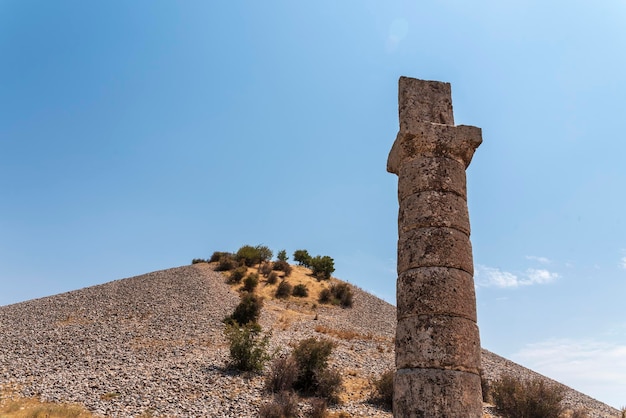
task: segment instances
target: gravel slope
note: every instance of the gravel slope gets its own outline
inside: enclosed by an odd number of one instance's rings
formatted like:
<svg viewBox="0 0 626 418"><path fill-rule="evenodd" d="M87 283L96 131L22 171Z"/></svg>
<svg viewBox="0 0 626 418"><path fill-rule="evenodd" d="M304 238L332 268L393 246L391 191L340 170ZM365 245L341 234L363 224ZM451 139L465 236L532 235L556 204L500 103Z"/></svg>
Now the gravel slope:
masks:
<svg viewBox="0 0 626 418"><path fill-rule="evenodd" d="M78 402L98 415L115 417L156 416L181 417L256 417L259 406L270 400L263 390L263 377L237 374L228 368L228 349L222 334L222 319L234 309L240 297L224 283L224 277L205 263L160 271L45 298L33 300L0 308L0 389L6 390L16 387L22 396L36 396L45 401ZM309 336L320 336L320 330L337 343L331 364L343 373L351 400L333 410L347 412L352 416L375 417L392 417L391 412L369 404L367 382L394 365L393 340L395 332L395 307L359 289L355 289L354 307L350 309L302 306L295 301L267 301L260 321L264 329L272 329L272 351L290 351L290 345ZM504 372L527 376L535 373L484 350L483 365L488 378L495 378ZM588 408L591 417L612 417L618 415L616 410L568 388L568 401L571 406Z"/></svg>

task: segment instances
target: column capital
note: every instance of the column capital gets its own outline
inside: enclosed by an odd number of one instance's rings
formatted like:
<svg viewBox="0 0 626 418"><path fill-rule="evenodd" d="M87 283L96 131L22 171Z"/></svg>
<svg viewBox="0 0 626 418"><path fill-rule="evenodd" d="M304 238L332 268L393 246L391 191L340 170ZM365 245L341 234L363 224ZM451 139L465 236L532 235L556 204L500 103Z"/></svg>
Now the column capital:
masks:
<svg viewBox="0 0 626 418"><path fill-rule="evenodd" d="M463 164L464 168L468 167L475 151L482 142L482 130L477 127L464 125L456 126L425 122L414 121L411 131L399 131L388 158L387 171L395 174L399 173L400 168L403 163L420 157L441 157L453 159Z"/></svg>

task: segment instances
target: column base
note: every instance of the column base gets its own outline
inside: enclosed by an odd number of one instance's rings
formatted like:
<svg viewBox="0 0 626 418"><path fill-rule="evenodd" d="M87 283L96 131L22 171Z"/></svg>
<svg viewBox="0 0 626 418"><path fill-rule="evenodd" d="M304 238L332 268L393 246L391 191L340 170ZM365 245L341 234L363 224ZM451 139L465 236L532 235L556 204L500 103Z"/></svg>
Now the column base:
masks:
<svg viewBox="0 0 626 418"><path fill-rule="evenodd" d="M395 373L394 384L393 413L395 418L481 418L483 413L481 384L479 375L471 373L436 369L400 369Z"/></svg>

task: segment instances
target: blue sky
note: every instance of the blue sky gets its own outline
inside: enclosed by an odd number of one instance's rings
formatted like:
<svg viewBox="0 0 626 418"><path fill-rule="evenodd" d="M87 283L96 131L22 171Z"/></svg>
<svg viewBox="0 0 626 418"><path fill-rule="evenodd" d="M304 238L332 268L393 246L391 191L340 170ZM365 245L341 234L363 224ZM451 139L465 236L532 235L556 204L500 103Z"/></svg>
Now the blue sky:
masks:
<svg viewBox="0 0 626 418"><path fill-rule="evenodd" d="M397 131L397 81L400 75L451 82L456 123L482 127L484 139L468 171L468 190L482 346L581 390L618 408L626 403L626 319L623 309L626 281L625 163L626 98L626 2L622 1L418 1L217 2L113 1L108 2L0 0L0 306L183 264L218 250L233 251L245 244L263 244L292 253L301 248L336 259L336 275L394 303L397 220L396 176L386 173L386 159Z"/></svg>

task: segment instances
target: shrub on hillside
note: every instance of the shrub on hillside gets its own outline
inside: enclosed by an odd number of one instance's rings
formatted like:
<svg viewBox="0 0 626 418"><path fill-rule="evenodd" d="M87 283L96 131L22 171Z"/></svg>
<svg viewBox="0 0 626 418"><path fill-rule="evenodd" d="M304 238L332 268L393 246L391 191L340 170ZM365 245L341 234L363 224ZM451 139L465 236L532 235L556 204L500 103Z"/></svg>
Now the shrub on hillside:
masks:
<svg viewBox="0 0 626 418"><path fill-rule="evenodd" d="M332 403L339 403L339 395L342 385L342 381L341 374L336 370L324 369L316 373L315 377L317 385L314 395L324 398Z"/></svg>
<svg viewBox="0 0 626 418"><path fill-rule="evenodd" d="M374 390L371 397L373 401L382 405L390 409L392 408L393 396L393 392L394 370L391 369L386 371L379 377L373 380L372 383Z"/></svg>
<svg viewBox="0 0 626 418"><path fill-rule="evenodd" d="M292 356L285 356L281 357L277 357L272 363L269 372L266 376L265 381L265 387L268 392L275 393L292 390L298 374L298 366L295 360Z"/></svg>
<svg viewBox="0 0 626 418"><path fill-rule="evenodd" d="M272 252L267 246L259 245L255 247L248 245L243 245L237 252L235 256L238 261L250 267L263 262L270 260L272 256Z"/></svg>
<svg viewBox="0 0 626 418"><path fill-rule="evenodd" d="M275 297L283 299L287 298L291 295L292 291L292 287L286 280L282 280L278 286L276 291L275 293Z"/></svg>
<svg viewBox="0 0 626 418"><path fill-rule="evenodd" d="M285 273L285 277L291 276L290 275L292 271L292 267L285 261L280 261L280 260L273 263L273 270L278 271L282 271Z"/></svg>
<svg viewBox="0 0 626 418"><path fill-rule="evenodd" d="M350 286L346 283L338 283L332 285L329 289L327 288L321 290L318 299L319 303L328 304L339 305L345 308L352 307L353 301L353 294Z"/></svg>
<svg viewBox="0 0 626 418"><path fill-rule="evenodd" d="M298 366L299 372L294 387L304 393L313 395L317 393L320 385L320 379L328 366L328 361L335 344L328 340L311 337L301 341L294 349L292 354ZM328 392L328 388L324 389Z"/></svg>
<svg viewBox="0 0 626 418"><path fill-rule="evenodd" d="M238 267L239 265L234 256L230 254L226 253L222 253L218 261L218 266L214 269L217 271L229 271L234 269Z"/></svg>
<svg viewBox="0 0 626 418"><path fill-rule="evenodd" d="M226 325L225 334L229 344L229 348L231 363L234 367L241 371L251 371L258 372L263 370L265 364L270 358L267 349L268 349L270 334L261 335L261 328L256 324L249 324L242 326L236 323L232 323Z"/></svg>
<svg viewBox="0 0 626 418"><path fill-rule="evenodd" d="M214 251L209 260L209 262L218 262L220 261L222 257L227 257L234 258L234 256L232 253L226 252Z"/></svg>
<svg viewBox="0 0 626 418"><path fill-rule="evenodd" d="M292 291L292 295L298 297L307 297L308 295L308 290L306 285L304 284L299 284L295 286L294 286Z"/></svg>
<svg viewBox="0 0 626 418"><path fill-rule="evenodd" d="M235 323L242 326L251 323L257 323L263 304L262 299L258 296L252 293L247 293L242 296L240 303L236 307L232 315L226 317L224 321L227 323Z"/></svg>
<svg viewBox="0 0 626 418"><path fill-rule="evenodd" d="M193 259L192 260L192 264L205 263L207 262L207 260L199 258L195 258Z"/></svg>
<svg viewBox="0 0 626 418"><path fill-rule="evenodd" d="M272 271L268 276L267 279L267 283L271 285L276 284L278 280L278 275L276 272Z"/></svg>
<svg viewBox="0 0 626 418"><path fill-rule="evenodd" d="M250 274L244 279L243 290L247 292L252 292L255 290L259 283L258 274Z"/></svg>
<svg viewBox="0 0 626 418"><path fill-rule="evenodd" d="M298 415L298 398L296 394L292 392L283 391L275 395L273 401L270 403L262 405L259 411L260 418L296 418Z"/></svg>
<svg viewBox="0 0 626 418"><path fill-rule="evenodd" d="M512 376L505 375L496 381L492 383L492 394L494 404L499 412L509 418L533 418L558 417L563 411L562 401L564 396L564 391L561 387L547 383L543 379L537 378L529 380L520 380Z"/></svg>
<svg viewBox="0 0 626 418"><path fill-rule="evenodd" d="M319 280L326 280L330 279L331 275L335 270L334 265L334 261L331 257L327 256L318 256L313 257L310 261L310 265L314 276Z"/></svg>
<svg viewBox="0 0 626 418"><path fill-rule="evenodd" d="M245 266L240 266L233 270L230 274L228 281L229 284L239 284L246 275L247 271L247 267Z"/></svg>
<svg viewBox="0 0 626 418"><path fill-rule="evenodd" d="M259 271L264 277L268 277L271 272L273 271L273 267L271 262L264 262L260 267Z"/></svg>
<svg viewBox="0 0 626 418"><path fill-rule="evenodd" d="M287 262L288 258L289 258L286 252L286 250L282 249L284 250L280 250L277 255L277 260L280 261Z"/></svg>
<svg viewBox="0 0 626 418"><path fill-rule="evenodd" d="M310 418L326 418L327 414L327 401L322 398L313 398L310 403L311 405L311 409Z"/></svg>
<svg viewBox="0 0 626 418"><path fill-rule="evenodd" d="M310 268L311 264L311 257L308 252L307 250L296 250L293 255L293 259L300 265Z"/></svg>

